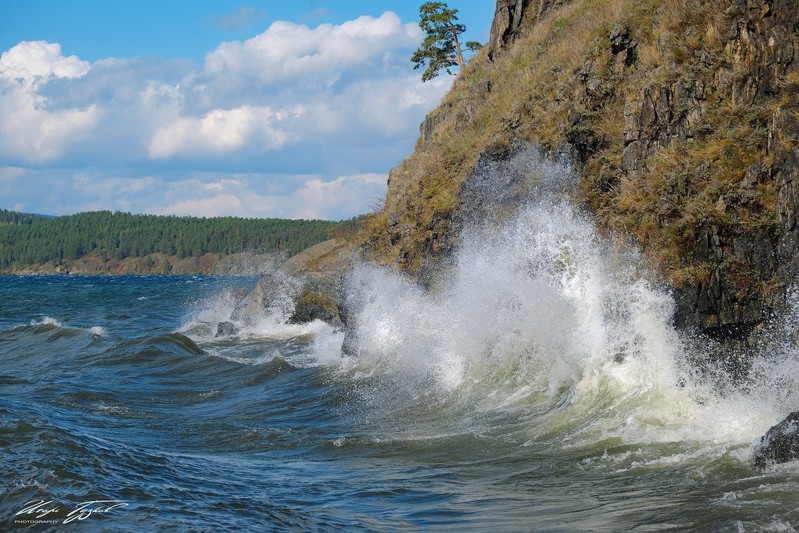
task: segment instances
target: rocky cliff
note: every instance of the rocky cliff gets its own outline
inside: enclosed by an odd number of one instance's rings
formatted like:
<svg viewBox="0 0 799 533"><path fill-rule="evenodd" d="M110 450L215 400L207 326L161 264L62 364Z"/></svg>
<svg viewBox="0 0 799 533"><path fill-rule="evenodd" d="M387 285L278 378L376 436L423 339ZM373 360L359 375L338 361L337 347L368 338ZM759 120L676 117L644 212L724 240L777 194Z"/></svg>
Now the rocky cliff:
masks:
<svg viewBox="0 0 799 533"><path fill-rule="evenodd" d="M628 236L644 250L654 269L675 288L678 302L677 323L725 338L745 338L778 306L799 270L799 2L789 0L498 0L489 45L471 61L439 108L425 118L415 152L391 172L385 207L371 217L364 239L370 257L403 269L425 281L458 242L464 202L474 189L476 167L505 158L521 143L531 143L553 153L567 153L582 176L574 200L590 208L600 226L610 234Z"/></svg>

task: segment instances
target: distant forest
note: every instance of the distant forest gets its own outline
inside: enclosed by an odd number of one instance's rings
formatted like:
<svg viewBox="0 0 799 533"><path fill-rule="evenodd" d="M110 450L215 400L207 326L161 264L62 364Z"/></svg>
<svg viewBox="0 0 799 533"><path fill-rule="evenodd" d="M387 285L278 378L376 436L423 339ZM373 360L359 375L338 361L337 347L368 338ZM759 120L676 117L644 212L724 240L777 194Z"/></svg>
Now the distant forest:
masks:
<svg viewBox="0 0 799 533"><path fill-rule="evenodd" d="M202 256L207 253L226 255L242 252L263 253L279 252L290 256L327 239L340 223L318 220L253 219L227 217L215 218L202 218L144 215L105 211L82 213L68 216L50 217L0 210L0 271L40 264L74 260L89 255L95 255L104 260L122 259L160 253L181 258Z"/></svg>

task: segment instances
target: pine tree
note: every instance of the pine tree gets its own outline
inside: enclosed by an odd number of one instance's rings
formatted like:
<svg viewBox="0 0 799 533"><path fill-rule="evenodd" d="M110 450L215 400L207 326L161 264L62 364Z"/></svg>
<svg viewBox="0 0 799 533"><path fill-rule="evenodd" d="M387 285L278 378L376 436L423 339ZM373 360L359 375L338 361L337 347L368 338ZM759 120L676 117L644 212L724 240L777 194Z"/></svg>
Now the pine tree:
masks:
<svg viewBox="0 0 799 533"><path fill-rule="evenodd" d="M425 2L419 8L420 18L419 26L427 34L421 45L411 57L411 61L415 64L414 69L418 69L426 64L427 67L422 76L422 80L426 82L438 76L440 70L444 69L448 74L452 74L451 69L457 66L461 71L465 66L463 55L463 48L472 51L481 49L481 44L475 41L470 41L461 46L459 36L466 31L466 27L462 24L456 22L458 10L448 8L447 4L442 2Z"/></svg>

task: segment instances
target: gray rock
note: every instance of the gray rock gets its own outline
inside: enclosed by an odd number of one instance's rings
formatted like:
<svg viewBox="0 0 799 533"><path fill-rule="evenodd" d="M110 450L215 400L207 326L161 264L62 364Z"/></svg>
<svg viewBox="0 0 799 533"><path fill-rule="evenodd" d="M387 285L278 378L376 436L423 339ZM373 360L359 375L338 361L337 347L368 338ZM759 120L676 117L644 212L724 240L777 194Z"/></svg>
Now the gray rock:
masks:
<svg viewBox="0 0 799 533"><path fill-rule="evenodd" d="M799 459L799 411L792 413L783 421L769 429L762 439L754 454L754 462L755 466L762 469L769 465L783 463Z"/></svg>
<svg viewBox="0 0 799 533"><path fill-rule="evenodd" d="M232 336L237 334L239 330L232 322L225 321L218 324L217 329L216 336L217 338L222 337Z"/></svg>

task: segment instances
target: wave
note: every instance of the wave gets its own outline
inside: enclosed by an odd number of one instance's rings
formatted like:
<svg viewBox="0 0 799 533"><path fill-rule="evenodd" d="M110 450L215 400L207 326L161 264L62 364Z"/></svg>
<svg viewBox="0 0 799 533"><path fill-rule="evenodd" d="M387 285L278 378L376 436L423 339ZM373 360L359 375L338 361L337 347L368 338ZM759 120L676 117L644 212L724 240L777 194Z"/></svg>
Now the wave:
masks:
<svg viewBox="0 0 799 533"><path fill-rule="evenodd" d="M601 238L591 218L578 210L549 184L511 219L499 225L483 224L468 229L448 275L433 292L427 292L392 270L372 265L359 266L348 279L347 290L354 313L354 355L340 355L337 363L341 378L357 383L355 396L365 420L391 428L402 426L415 433L479 430L482 426L526 445L557 442L559 446L581 446L685 443L689 448L744 455L769 427L799 405L799 365L794 348L762 350L747 386L707 380L693 362L709 358L710 340L678 332L671 323L675 305L669 291L651 280L637 252L622 244ZM536 156L549 177L559 175L564 185L575 179L570 167Z"/></svg>
<svg viewBox="0 0 799 533"><path fill-rule="evenodd" d="M110 336L109 330L102 326L78 327L68 326L58 319L48 316L44 316L39 319L32 319L28 325L21 325L13 326L5 330L0 330L0 334L8 333L12 332L33 335L57 332L68 335L72 334L79 335L82 333L88 333L93 336L99 338L106 338Z"/></svg>
<svg viewBox="0 0 799 533"><path fill-rule="evenodd" d="M296 367L308 367L321 365L324 357L317 357L319 350L309 349L311 345L324 341L328 349L336 354L340 351L342 335L327 323L317 320L306 323L290 323L289 318L295 309L293 299L298 281L282 274L285 280L273 288L275 293L269 296L270 301L278 303L267 308L248 303L254 288L244 289L240 288L223 290L213 296L197 304L178 332L197 341L207 355L243 365L269 365L277 361L287 361ZM223 324L230 329L223 335L219 335L219 327Z"/></svg>
<svg viewBox="0 0 799 533"><path fill-rule="evenodd" d="M30 326L50 325L58 327L63 327L61 322L54 318L45 315L42 319L38 320L31 320Z"/></svg>
<svg viewBox="0 0 799 533"><path fill-rule="evenodd" d="M69 326L52 317L42 317L44 318L31 320L29 325L23 325L13 326L8 329L0 330L0 354L9 361L14 360L24 361L29 364L48 360L55 353L66 355L77 360L89 360L101 353L108 347L111 336L103 326L93 326L86 328Z"/></svg>
<svg viewBox="0 0 799 533"><path fill-rule="evenodd" d="M476 221L465 230L459 249L433 289L426 291L395 270L370 264L358 265L346 280L347 306L354 319L348 324L352 349L342 353L345 332L318 321L307 324L288 324L285 305L234 319L247 291L224 291L197 308L178 333L196 340L199 349L189 353L258 369L265 379L294 369L320 366L331 371L341 412L372 428L374 438L433 440L455 435L484 435L523 447L592 450L585 459L624 468L711 456L746 461L763 432L799 406L799 354L792 340L799 323L799 298L750 354L752 365L749 379L742 383L711 364L716 348L710 339L675 330L672 319L675 306L670 290L643 266L642 256L627 243L601 237L591 217L572 204L563 192L577 180L571 166L524 150L525 162L509 161L515 172L534 173L542 182L519 211L502 219ZM217 338L216 325L233 319L236 334ZM503 168L483 168L486 190ZM274 301L287 302L288 293L269 296Z"/></svg>

